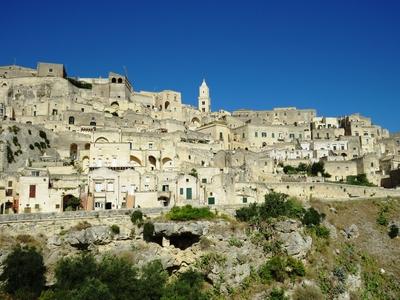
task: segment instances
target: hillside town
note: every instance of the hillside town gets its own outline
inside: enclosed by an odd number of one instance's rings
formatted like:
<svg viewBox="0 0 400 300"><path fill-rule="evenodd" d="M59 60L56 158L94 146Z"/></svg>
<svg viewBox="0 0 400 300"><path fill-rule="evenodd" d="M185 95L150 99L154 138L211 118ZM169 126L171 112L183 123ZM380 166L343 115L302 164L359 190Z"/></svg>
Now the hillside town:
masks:
<svg viewBox="0 0 400 300"><path fill-rule="evenodd" d="M259 111L244 109L231 112L223 110L212 111L210 90L205 79L200 83L197 108L183 103L179 91L167 90L155 92L139 91L125 75L110 72L107 78L87 78L69 77L63 64L38 63L36 69L15 65L0 67L0 175L0 214L11 214L62 212L69 210L102 210L132 208L170 207L190 204L194 206L236 205L263 201L265 194L272 191L284 193L304 200L313 199L347 200L400 195L400 134L394 134L374 123L370 118L354 113L344 116L319 116L316 110L287 107Z"/></svg>

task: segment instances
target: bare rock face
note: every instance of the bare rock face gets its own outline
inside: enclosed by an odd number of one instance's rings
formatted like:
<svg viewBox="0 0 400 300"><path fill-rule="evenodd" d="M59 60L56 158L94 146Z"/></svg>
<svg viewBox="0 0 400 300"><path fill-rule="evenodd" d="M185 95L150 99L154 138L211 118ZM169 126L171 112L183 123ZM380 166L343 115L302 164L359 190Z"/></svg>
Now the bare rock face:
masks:
<svg viewBox="0 0 400 300"><path fill-rule="evenodd" d="M305 258L307 254L310 250L312 245L312 238L309 236L304 236L302 227L300 222L295 220L284 220L286 221L277 222L274 226L274 228L277 232L278 237L283 244L283 249L286 250L287 254L296 258L301 259Z"/></svg>
<svg viewBox="0 0 400 300"><path fill-rule="evenodd" d="M190 233L194 235L201 236L208 232L209 222L203 222L191 222L187 223L187 222L183 223L179 222L154 222L154 234L157 235L169 236L182 234L185 233Z"/></svg>
<svg viewBox="0 0 400 300"><path fill-rule="evenodd" d="M79 249L84 249L91 245L102 245L110 243L112 240L112 233L109 226L103 225L99 226L95 226L91 227L78 231L73 231L67 234L64 241L70 245Z"/></svg>

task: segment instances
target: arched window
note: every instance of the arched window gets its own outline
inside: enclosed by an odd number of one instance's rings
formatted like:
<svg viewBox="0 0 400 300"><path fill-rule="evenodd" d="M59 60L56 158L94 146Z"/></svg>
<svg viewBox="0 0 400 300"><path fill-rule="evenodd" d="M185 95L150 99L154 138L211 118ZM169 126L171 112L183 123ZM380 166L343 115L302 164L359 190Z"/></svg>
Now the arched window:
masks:
<svg viewBox="0 0 400 300"><path fill-rule="evenodd" d="M75 118L72 116L70 116L69 119L69 123L70 125L74 125Z"/></svg>
<svg viewBox="0 0 400 300"><path fill-rule="evenodd" d="M165 103L165 109L169 109L168 108L170 104L170 103L171 102L167 101Z"/></svg>
<svg viewBox="0 0 400 300"><path fill-rule="evenodd" d="M118 78L118 83L122 83L123 82L122 78Z"/></svg>
<svg viewBox="0 0 400 300"><path fill-rule="evenodd" d="M116 78L112 78L111 82L114 83L116 83Z"/></svg>

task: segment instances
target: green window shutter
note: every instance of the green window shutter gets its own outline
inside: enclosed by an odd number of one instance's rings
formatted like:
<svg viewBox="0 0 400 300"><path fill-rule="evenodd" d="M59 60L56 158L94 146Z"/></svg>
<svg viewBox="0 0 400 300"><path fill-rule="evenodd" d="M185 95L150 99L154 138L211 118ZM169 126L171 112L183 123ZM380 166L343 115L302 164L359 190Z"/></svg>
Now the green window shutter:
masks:
<svg viewBox="0 0 400 300"><path fill-rule="evenodd" d="M186 199L188 200L192 199L192 188L187 188L186 191Z"/></svg>

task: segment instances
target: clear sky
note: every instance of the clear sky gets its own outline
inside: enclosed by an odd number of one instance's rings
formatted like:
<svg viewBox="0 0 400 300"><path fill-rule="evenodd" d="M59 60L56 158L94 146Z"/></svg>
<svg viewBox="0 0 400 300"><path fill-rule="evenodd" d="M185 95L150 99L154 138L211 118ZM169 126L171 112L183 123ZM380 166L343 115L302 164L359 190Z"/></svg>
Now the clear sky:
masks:
<svg viewBox="0 0 400 300"><path fill-rule="evenodd" d="M14 58L19 65L34 67L38 61L64 63L70 76L90 77L107 76L109 70L124 74L124 65L135 90L154 90L171 89L182 92L183 103L197 104L198 87L204 76L210 88L213 110L223 109L232 110L241 108L270 109L274 107L295 106L299 108L316 108L319 115L337 116L358 112L373 118L373 122L394 131L400 131L400 1L383 0L335 1L282 0L270 1L201 0L127 1L46 1L17 0L1 2L0 65L14 64Z"/></svg>

